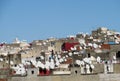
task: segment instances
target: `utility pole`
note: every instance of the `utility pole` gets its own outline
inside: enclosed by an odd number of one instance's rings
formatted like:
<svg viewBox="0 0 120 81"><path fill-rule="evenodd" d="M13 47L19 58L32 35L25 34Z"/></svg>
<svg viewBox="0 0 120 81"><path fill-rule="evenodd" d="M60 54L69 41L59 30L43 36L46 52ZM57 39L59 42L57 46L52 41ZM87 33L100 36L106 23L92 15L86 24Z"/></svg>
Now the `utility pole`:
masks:
<svg viewBox="0 0 120 81"><path fill-rule="evenodd" d="M8 67L9 71L9 76L10 74L10 52L8 52L8 65L9 63Z"/></svg>

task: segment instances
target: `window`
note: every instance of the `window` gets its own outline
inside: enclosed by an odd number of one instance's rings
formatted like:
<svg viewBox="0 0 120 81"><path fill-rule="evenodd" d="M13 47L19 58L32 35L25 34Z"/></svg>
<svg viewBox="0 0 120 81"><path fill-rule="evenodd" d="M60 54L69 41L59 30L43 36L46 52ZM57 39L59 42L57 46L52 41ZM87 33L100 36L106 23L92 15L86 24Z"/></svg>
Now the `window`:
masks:
<svg viewBox="0 0 120 81"><path fill-rule="evenodd" d="M116 54L116 58L120 58L120 52L119 50Z"/></svg>
<svg viewBox="0 0 120 81"><path fill-rule="evenodd" d="M31 74L34 74L34 71L32 69Z"/></svg>

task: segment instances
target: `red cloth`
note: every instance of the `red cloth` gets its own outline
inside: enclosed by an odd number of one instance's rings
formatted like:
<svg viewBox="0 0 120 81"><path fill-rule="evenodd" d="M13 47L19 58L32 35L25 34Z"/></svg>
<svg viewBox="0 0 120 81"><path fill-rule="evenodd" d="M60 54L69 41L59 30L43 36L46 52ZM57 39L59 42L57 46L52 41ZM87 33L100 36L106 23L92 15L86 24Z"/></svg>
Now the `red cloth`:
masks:
<svg viewBox="0 0 120 81"><path fill-rule="evenodd" d="M65 42L65 51L67 51L71 50L71 46L73 49L74 46L80 44L78 43L71 43L67 42L66 44Z"/></svg>
<svg viewBox="0 0 120 81"><path fill-rule="evenodd" d="M39 72L39 76L46 76L50 75L50 70L46 70L46 73L43 72L45 71Z"/></svg>
<svg viewBox="0 0 120 81"><path fill-rule="evenodd" d="M102 44L101 47L101 49L110 49L110 45L108 44Z"/></svg>

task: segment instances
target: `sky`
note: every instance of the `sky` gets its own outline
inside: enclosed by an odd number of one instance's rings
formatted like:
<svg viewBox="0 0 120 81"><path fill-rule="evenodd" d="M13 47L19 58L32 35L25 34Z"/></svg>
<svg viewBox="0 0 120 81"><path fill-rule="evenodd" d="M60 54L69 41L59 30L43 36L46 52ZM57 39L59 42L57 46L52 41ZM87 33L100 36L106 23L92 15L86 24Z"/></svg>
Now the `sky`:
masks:
<svg viewBox="0 0 120 81"><path fill-rule="evenodd" d="M0 0L0 42L11 42L17 37L21 40L26 40L30 42L31 42L34 40L39 40L46 39L51 37L60 38L65 37L69 35L74 35L78 33L78 32L91 33L91 31L96 29L100 27L106 27L109 29L115 30L119 32L120 32L120 0Z"/></svg>

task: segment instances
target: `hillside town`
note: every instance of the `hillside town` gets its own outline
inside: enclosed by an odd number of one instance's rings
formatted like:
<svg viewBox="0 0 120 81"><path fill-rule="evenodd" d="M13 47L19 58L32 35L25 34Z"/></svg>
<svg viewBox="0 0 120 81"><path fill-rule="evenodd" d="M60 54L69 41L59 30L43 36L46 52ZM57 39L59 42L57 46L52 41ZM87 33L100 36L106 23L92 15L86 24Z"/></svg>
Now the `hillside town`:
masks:
<svg viewBox="0 0 120 81"><path fill-rule="evenodd" d="M104 74L120 73L120 69L119 71L120 65L120 33L114 30L111 30L105 27L101 27L97 29L92 31L91 30L91 34L83 33L79 33L75 35L71 35L65 38L61 38L57 39L58 38L52 38L52 37L45 40L34 40L30 43L29 44L26 40L21 41L17 38L11 43L1 43L0 46L0 76L7 74L7 76L14 77L14 76L23 77L31 76L42 77L46 76L63 75L67 75L78 74L86 76L87 75L95 75L103 73Z"/></svg>

